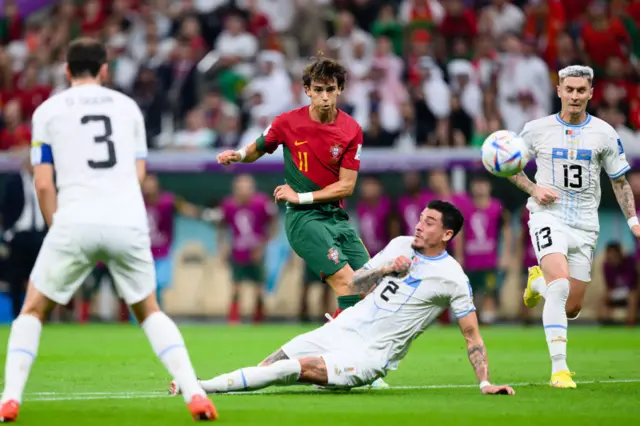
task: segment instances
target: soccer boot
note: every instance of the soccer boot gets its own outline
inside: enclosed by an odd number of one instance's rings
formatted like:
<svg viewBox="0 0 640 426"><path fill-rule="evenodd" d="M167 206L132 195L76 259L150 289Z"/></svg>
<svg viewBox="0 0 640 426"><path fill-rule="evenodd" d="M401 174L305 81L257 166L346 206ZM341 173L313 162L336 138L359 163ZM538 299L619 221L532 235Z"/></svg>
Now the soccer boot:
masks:
<svg viewBox="0 0 640 426"><path fill-rule="evenodd" d="M200 395L194 395L191 400L187 405L187 406L193 417L194 421L213 421L217 419L218 415L216 410L212 402L207 397Z"/></svg>
<svg viewBox="0 0 640 426"><path fill-rule="evenodd" d="M381 378L379 378L377 379L368 386L373 389L388 389L391 387Z"/></svg>
<svg viewBox="0 0 640 426"><path fill-rule="evenodd" d="M575 389L577 386L575 382L573 381L572 377L576 374L567 370L563 370L551 375L550 383L551 387L558 388L568 388Z"/></svg>
<svg viewBox="0 0 640 426"><path fill-rule="evenodd" d="M14 422L17 418L19 411L19 403L14 400L8 400L1 405L0 410L0 423L5 423Z"/></svg>
<svg viewBox="0 0 640 426"><path fill-rule="evenodd" d="M528 269L528 277L527 286L525 290L523 295L524 305L528 308L534 308L539 302L542 296L538 293L533 290L532 285L534 281L538 278L543 276L542 272L539 266L534 266Z"/></svg>

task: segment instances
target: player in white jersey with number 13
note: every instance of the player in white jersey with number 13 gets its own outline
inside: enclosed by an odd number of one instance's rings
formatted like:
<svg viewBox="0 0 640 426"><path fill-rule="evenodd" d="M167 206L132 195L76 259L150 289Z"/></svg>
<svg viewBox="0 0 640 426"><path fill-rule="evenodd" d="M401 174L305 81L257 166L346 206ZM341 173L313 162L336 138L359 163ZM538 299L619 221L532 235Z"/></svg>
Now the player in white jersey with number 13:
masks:
<svg viewBox="0 0 640 426"><path fill-rule="evenodd" d="M480 333L468 279L458 262L447 253L446 246L463 227L464 217L451 203L435 200L428 205L415 228L415 235L396 238L354 275L351 285L358 288L361 294L369 294L354 306L346 309L338 317L315 330L296 337L287 343L256 367L248 367L199 382L205 390L212 393L255 390L274 385L312 384L337 388L351 388L367 385L386 375L387 371L396 369L408 352L413 341L449 306L455 314L467 345L467 353L479 383L481 392L485 394L515 394L510 386L498 386L490 384L486 349ZM172 383L169 390L173 395L182 391L177 383Z"/></svg>
<svg viewBox="0 0 640 426"><path fill-rule="evenodd" d="M100 86L100 81L107 75L106 50L97 40L79 39L69 45L67 56L67 73L72 85L69 89L50 98L37 108L32 118L33 131L32 160L35 186L40 206L49 229L31 274L26 298L20 314L13 322L9 339L0 412L0 422L11 422L16 420L29 372L37 353L43 324L55 303L66 305L97 263L101 261L107 265L118 291L128 304L147 336L154 351L175 379L185 387L185 401L195 420L214 420L217 416L214 406L199 386L181 334L172 320L159 310L154 292L156 280L146 215L140 184L145 175L146 138L144 121L140 110L132 98ZM57 192L54 183L54 170L57 178Z"/></svg>
<svg viewBox="0 0 640 426"><path fill-rule="evenodd" d="M530 195L527 207L531 213L529 225L531 238L540 266L531 267L523 302L531 309L544 297L543 323L552 364L551 386L558 388L576 388L566 361L567 333L567 320L577 318L581 310L587 286L591 279L591 267L599 230L598 209L601 195L600 176L602 168L609 175L619 204L635 237L640 239L640 225L636 216L634 197L625 175L630 169L620 137L610 125L585 111L593 93L593 70L589 67L575 65L560 70L557 92L563 106L560 113L529 122L525 126L521 134L531 154L536 160L536 185L523 172L508 179Z"/></svg>

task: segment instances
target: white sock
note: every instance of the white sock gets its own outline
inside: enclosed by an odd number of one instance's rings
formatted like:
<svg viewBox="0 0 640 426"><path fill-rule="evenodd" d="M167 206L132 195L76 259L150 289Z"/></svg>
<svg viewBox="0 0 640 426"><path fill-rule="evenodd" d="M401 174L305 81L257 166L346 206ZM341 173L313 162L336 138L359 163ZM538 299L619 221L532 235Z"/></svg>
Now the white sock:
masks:
<svg viewBox="0 0 640 426"><path fill-rule="evenodd" d="M147 317L141 325L148 338L155 353L165 366L182 391L185 402L189 402L193 395L204 395L205 393L199 385L182 336L179 330L173 321L165 314L161 312L156 312Z"/></svg>
<svg viewBox="0 0 640 426"><path fill-rule="evenodd" d="M268 366L260 367L249 367L218 376L206 381L201 381L200 384L207 393L216 393L236 391L242 391L257 390L274 385L291 385L297 383L301 373L301 366L298 360L280 360Z"/></svg>
<svg viewBox="0 0 640 426"><path fill-rule="evenodd" d="M8 343L5 371L5 383L1 401L15 400L21 402L23 393L29 374L32 365L37 355L42 327L40 320L33 316L29 315L19 315L14 321L12 325Z"/></svg>
<svg viewBox="0 0 640 426"><path fill-rule="evenodd" d="M551 282L548 286L545 295L545 303L543 311L543 323L550 355L552 362L552 374L569 369L566 362L567 334L567 327L568 323L565 309L570 289L569 281L563 278Z"/></svg>
<svg viewBox="0 0 640 426"><path fill-rule="evenodd" d="M547 285L545 280L543 276L536 278L532 283L531 287L535 292L540 294L544 296L546 292L547 288Z"/></svg>

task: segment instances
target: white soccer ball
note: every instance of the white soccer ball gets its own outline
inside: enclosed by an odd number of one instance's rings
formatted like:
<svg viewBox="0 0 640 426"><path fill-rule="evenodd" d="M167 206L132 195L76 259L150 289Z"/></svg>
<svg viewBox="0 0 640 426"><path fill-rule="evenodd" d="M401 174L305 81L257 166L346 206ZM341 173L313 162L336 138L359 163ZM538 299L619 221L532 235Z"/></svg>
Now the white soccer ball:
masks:
<svg viewBox="0 0 640 426"><path fill-rule="evenodd" d="M513 132L505 130L499 130L488 136L483 143L481 150L482 154L482 161L486 169L495 176L502 177L507 177L515 175L521 172L525 167L529 160L529 154L523 139Z"/></svg>

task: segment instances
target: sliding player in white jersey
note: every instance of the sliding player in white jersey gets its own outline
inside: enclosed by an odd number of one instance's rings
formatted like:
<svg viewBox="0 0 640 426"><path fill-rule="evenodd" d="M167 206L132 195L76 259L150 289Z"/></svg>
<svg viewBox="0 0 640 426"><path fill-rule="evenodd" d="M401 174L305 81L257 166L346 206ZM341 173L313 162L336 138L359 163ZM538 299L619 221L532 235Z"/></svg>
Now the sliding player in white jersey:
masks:
<svg viewBox="0 0 640 426"><path fill-rule="evenodd" d="M106 49L96 40L80 38L69 45L67 56L67 72L71 88L45 101L35 112L32 119L33 131L32 159L36 192L43 215L50 228L32 271L26 298L20 314L13 323L9 339L0 412L0 422L16 421L29 372L37 353L43 324L55 304L66 305L97 263L101 261L107 265L118 291L128 304L147 336L154 351L172 375L185 389L185 401L195 420L214 420L217 416L215 408L198 383L181 334L174 322L159 309L154 292L156 282L145 209L140 184L145 175L146 141L144 121L140 110L132 99L115 91L99 86L107 71ZM54 170L56 174L58 192L54 183Z"/></svg>
<svg viewBox="0 0 640 426"><path fill-rule="evenodd" d="M396 238L354 275L352 284L358 286L363 294L370 293L363 300L320 328L294 338L256 367L247 367L200 383L205 391L212 393L255 390L274 385L312 384L340 388L352 388L370 384L395 369L407 353L412 343L449 305L457 317L461 331L467 342L467 353L484 394L515 394L511 387L490 385L486 350L479 329L468 278L456 260L447 254L446 247L463 226L464 217L451 203L433 200L422 213L414 237L406 236ZM181 389L173 382L169 391L176 395Z"/></svg>
<svg viewBox="0 0 640 426"><path fill-rule="evenodd" d="M633 194L625 176L630 167L626 160L622 144L615 130L604 121L588 114L586 108L593 92L593 70L585 66L570 66L560 71L557 92L562 104L561 113L529 122L525 126L521 134L530 152L537 160L536 184L530 181L524 172L508 179L530 195L527 207L531 213L529 224L531 238L540 266L530 267L528 284L524 294L524 304L531 309L544 297L543 323L552 363L551 386L558 388L576 388L566 361L567 319L576 319L580 312L587 286L591 279L591 266L599 230L598 211L601 196L600 181L601 168L610 176L615 195L635 237L640 239L640 227L636 213Z"/></svg>

